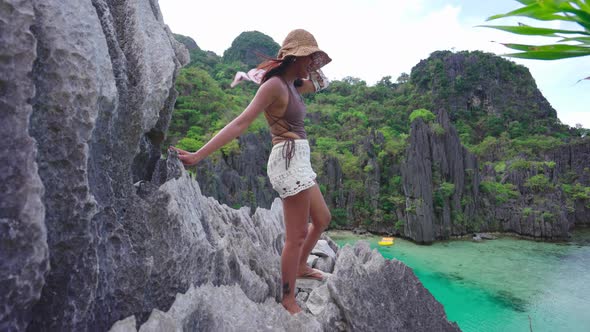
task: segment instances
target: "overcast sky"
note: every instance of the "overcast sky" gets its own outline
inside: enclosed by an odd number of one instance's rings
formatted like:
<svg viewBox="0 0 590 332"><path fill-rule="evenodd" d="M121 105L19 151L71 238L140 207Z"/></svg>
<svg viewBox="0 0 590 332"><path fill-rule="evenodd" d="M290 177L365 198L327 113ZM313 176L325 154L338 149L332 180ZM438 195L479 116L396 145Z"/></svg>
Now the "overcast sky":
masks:
<svg viewBox="0 0 590 332"><path fill-rule="evenodd" d="M297 28L303 28L313 33L321 48L334 60L322 70L329 78L338 79L348 76L361 78L371 85L387 75L395 79L403 72L410 73L412 67L435 50L481 50L501 55L511 50L491 41L546 44L552 40L546 38L515 35L493 29L474 27L480 24L486 24L485 19L491 15L508 12L521 6L516 0L479 1L475 0L299 0L295 1L269 0L215 0L206 2L179 0L159 0L165 22L173 32L193 37L201 49L212 51L221 56L241 32L256 30L268 35L281 44L288 32ZM540 90L557 111L558 117L562 122L571 126L580 123L586 128L590 128L590 79L576 84L577 80L590 76L590 56L572 59L551 61L525 60L510 59L529 68ZM521 18L497 20L489 23L498 25L519 22L547 27L566 27L557 22L539 22Z"/></svg>

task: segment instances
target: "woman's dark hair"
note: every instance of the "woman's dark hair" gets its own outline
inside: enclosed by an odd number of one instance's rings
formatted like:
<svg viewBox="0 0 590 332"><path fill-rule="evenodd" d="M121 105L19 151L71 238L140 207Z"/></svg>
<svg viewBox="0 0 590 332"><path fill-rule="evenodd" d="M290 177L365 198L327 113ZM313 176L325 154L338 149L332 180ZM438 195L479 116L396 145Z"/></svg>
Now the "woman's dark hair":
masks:
<svg viewBox="0 0 590 332"><path fill-rule="evenodd" d="M265 73L261 81L261 84L265 82L272 77L282 75L289 65L297 58L294 56L288 56L282 59L269 58L258 66L257 68L265 70ZM301 79L297 79L293 84L297 87L301 86L303 83Z"/></svg>

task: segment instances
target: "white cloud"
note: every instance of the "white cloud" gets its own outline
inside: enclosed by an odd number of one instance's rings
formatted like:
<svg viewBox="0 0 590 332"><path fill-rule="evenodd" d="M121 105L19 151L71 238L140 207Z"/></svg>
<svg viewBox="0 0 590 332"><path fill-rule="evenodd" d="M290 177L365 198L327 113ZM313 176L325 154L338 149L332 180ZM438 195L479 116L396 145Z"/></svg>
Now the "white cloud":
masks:
<svg viewBox="0 0 590 332"><path fill-rule="evenodd" d="M547 39L515 35L488 28L474 28L475 25L486 24L485 18L496 13L483 13L478 17L463 17L461 6L448 5L434 8L430 0L409 1L401 0L364 0L323 1L299 0L288 6L273 0L241 1L220 0L207 3L172 0L161 0L160 4L165 21L174 32L191 36L201 48L213 51L221 56L241 32L255 30L265 33L280 43L290 30L297 28L307 29L314 34L319 44L332 58L333 62L326 66L325 73L332 78L338 79L348 76L359 77L372 85L384 76L392 76L394 80L403 72L409 73L412 67L435 50L481 50L498 54L508 53L509 49L490 41L533 43L548 43ZM590 128L590 109L585 105L590 105L589 80L573 86L576 80L590 75L590 63L578 59L549 62L529 60L511 60L528 67L544 95L557 110L561 121L572 126L579 122ZM514 23L515 19L491 22L495 24ZM554 27L559 27L559 22L554 22ZM529 22L524 18L517 21Z"/></svg>

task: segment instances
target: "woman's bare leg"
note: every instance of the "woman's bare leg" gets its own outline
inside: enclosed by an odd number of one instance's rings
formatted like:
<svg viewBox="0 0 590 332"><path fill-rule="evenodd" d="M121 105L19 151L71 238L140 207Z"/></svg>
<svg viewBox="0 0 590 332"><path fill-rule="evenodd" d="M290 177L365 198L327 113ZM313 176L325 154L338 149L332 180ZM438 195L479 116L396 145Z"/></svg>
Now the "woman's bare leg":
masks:
<svg viewBox="0 0 590 332"><path fill-rule="evenodd" d="M295 301L295 283L302 247L307 235L307 222L309 218L310 208L310 190L308 189L297 194L283 199L284 220L286 229L285 242L281 257L281 267L283 294L282 305L292 314L302 311Z"/></svg>
<svg viewBox="0 0 590 332"><path fill-rule="evenodd" d="M309 225L307 236L301 250L297 275L300 276L310 272L311 268L307 264L307 259L312 249L313 249L320 237L322 232L328 227L331 219L331 214L317 183L316 185L309 189L310 195L310 214L312 221Z"/></svg>

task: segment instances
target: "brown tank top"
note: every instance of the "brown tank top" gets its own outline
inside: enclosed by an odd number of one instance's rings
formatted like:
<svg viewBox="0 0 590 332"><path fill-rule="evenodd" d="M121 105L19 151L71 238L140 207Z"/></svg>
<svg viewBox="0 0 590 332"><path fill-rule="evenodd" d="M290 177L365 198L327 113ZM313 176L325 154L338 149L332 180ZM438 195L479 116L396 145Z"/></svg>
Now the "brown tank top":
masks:
<svg viewBox="0 0 590 332"><path fill-rule="evenodd" d="M304 121L306 113L306 107L300 94L296 91L294 86L287 83L280 75L279 77L287 86L289 94L288 103L286 109L281 113L276 111L272 113L265 111L264 113L270 128L273 145L287 140L296 139L306 139L307 137L304 127Z"/></svg>
<svg viewBox="0 0 590 332"><path fill-rule="evenodd" d="M285 159L285 168L289 168L291 160L295 154L295 148L294 139L306 139L307 137L304 127L304 120L306 113L306 108L301 96L297 91L293 92L294 86L288 84L281 76L278 77L286 84L289 94L287 106L283 112L279 114L272 114L265 110L264 114L269 125L272 139L272 144L275 145L281 142L285 142L282 148L282 154Z"/></svg>

